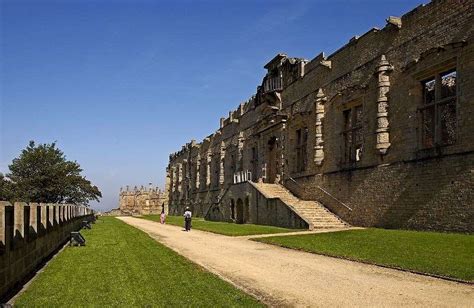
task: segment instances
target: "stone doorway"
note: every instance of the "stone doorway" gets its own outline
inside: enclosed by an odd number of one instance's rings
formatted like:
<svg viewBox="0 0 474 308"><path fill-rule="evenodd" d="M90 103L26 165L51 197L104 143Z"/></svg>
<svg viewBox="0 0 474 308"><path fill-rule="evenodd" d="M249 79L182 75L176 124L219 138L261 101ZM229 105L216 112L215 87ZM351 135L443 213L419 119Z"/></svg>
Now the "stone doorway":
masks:
<svg viewBox="0 0 474 308"><path fill-rule="evenodd" d="M250 209L249 198L247 197L245 198L244 209L244 222L246 223L250 221Z"/></svg>
<svg viewBox="0 0 474 308"><path fill-rule="evenodd" d="M277 174L277 162L278 164L277 156L277 152L278 148L277 139L276 137L271 137L268 142L267 145L266 175L266 179L265 182L270 183L274 183L276 182Z"/></svg>
<svg viewBox="0 0 474 308"><path fill-rule="evenodd" d="M237 224L241 224L245 223L244 211L244 207L242 199L239 198L237 201L236 206L236 222Z"/></svg>

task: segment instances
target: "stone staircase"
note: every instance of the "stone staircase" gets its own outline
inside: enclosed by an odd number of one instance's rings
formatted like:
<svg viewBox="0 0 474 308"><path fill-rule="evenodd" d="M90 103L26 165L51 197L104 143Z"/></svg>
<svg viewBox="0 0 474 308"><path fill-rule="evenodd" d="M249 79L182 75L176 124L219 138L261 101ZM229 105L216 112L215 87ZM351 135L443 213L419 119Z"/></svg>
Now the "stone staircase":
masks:
<svg viewBox="0 0 474 308"><path fill-rule="evenodd" d="M314 229L329 228L344 228L350 226L341 220L327 209L320 203L316 201L308 201L299 199L283 186L279 184L257 183L252 183L256 189L258 189L261 194L267 198L278 198L289 207L298 215L307 222L308 222L310 230Z"/></svg>

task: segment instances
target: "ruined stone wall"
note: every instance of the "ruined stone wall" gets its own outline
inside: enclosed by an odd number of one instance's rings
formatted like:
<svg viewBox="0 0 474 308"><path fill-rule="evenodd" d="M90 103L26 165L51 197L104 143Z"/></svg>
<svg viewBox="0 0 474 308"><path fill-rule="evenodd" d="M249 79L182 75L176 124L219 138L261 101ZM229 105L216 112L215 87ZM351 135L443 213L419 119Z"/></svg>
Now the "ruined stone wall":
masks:
<svg viewBox="0 0 474 308"><path fill-rule="evenodd" d="M63 204L48 204L26 203L16 202L13 206L8 202L0 201L0 303L11 291L49 256L64 244L70 238L70 232L79 230L83 220L90 218L93 213L91 209L82 206Z"/></svg>
<svg viewBox="0 0 474 308"><path fill-rule="evenodd" d="M137 215L160 214L164 206L166 213L167 211L167 201L165 195L162 191L157 188L150 189L142 187L140 189L126 190L122 190L120 194L120 206L119 208L122 214L128 215L132 215L137 214Z"/></svg>
<svg viewBox="0 0 474 308"><path fill-rule="evenodd" d="M191 206L199 214L206 214L212 205L220 206L220 199L233 183L233 174L240 171L252 172L252 180L283 184L295 193L320 202L347 221L355 225L462 231L472 232L474 211L472 157L474 150L474 50L473 41L474 35L472 1L435 0L426 5L422 5L400 17L390 17L383 29L372 29L360 37L355 37L339 50L327 57L322 53L310 61L279 54L266 65L267 73L255 95L220 120L220 128L201 143L191 142L170 156L169 172L170 176L169 197L172 211L181 212L185 206ZM423 122L424 106L423 81L451 70L455 70L455 112L450 113L438 111L439 118L448 116L452 119L439 120L440 125L451 125L450 144L435 144L428 146L422 142L422 133L429 123ZM348 111L358 114L357 144L348 145L346 141ZM442 128L437 126L436 131L442 135ZM308 139L301 143L302 134Z"/></svg>
<svg viewBox="0 0 474 308"><path fill-rule="evenodd" d="M156 187L151 187L147 188L143 187L131 189L127 186L125 189L121 189L119 197L119 209L122 215L141 215L160 214L164 208L166 213L168 213L167 204L167 199L166 194Z"/></svg>

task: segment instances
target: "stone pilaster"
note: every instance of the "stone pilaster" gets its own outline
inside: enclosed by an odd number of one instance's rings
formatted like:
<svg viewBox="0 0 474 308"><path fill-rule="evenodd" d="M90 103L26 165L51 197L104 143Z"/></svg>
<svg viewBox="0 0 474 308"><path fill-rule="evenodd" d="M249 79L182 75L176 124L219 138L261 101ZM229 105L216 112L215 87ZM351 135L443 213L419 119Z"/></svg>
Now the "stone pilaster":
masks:
<svg viewBox="0 0 474 308"><path fill-rule="evenodd" d="M286 158L285 153L286 155L286 150L285 148L287 128L286 123L281 124L280 134L279 141L278 140L280 151L280 160L279 162L280 166L279 171L277 175L277 182L283 184L282 181L285 178L286 174L286 164L285 162Z"/></svg>
<svg viewBox="0 0 474 308"><path fill-rule="evenodd" d="M211 171L212 155L211 151L208 151L206 157L206 187L209 188L210 188L211 182Z"/></svg>
<svg viewBox="0 0 474 308"><path fill-rule="evenodd" d="M196 158L196 162L195 167L196 165L195 178L195 187L197 191L199 190L200 186L200 168L201 158L199 153Z"/></svg>
<svg viewBox="0 0 474 308"><path fill-rule="evenodd" d="M394 69L389 63L383 54L378 64L376 73L378 78L378 82L377 109L377 118L376 141L376 148L380 155L384 155L386 154L389 147L390 147L389 125L388 111L389 107L389 101L387 95L390 89L390 82L389 73Z"/></svg>
<svg viewBox="0 0 474 308"><path fill-rule="evenodd" d="M220 148L219 167L219 185L223 186L225 179L224 169L225 167L224 161L225 155L225 146L224 142L221 142Z"/></svg>
<svg viewBox="0 0 474 308"><path fill-rule="evenodd" d="M245 138L244 138L242 133L240 133L239 136L238 140L237 153L237 167L235 171L243 171L243 154L244 142Z"/></svg>
<svg viewBox="0 0 474 308"><path fill-rule="evenodd" d="M181 163L178 163L176 167L176 171L177 177L176 181L177 185L177 191L180 198L182 191L182 182L183 178L182 173L183 170L182 165Z"/></svg>
<svg viewBox="0 0 474 308"><path fill-rule="evenodd" d="M315 126L315 136L314 157L314 161L316 165L321 165L324 159L324 147L323 128L322 121L324 117L325 110L324 109L324 105L327 99L321 88L320 88L317 93L316 97L315 108L316 121Z"/></svg>

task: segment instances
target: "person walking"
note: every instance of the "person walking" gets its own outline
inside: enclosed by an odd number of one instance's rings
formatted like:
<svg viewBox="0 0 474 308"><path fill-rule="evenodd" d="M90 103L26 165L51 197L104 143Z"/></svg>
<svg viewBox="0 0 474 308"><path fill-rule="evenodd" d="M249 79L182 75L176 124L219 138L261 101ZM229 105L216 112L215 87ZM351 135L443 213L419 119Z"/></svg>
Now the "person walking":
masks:
<svg viewBox="0 0 474 308"><path fill-rule="evenodd" d="M186 206L184 215L185 225L185 231L190 231L191 227L192 214L189 207L187 207Z"/></svg>
<svg viewBox="0 0 474 308"><path fill-rule="evenodd" d="M166 215L165 212L164 204L163 204L161 213L160 218L160 222L161 224L165 224Z"/></svg>

